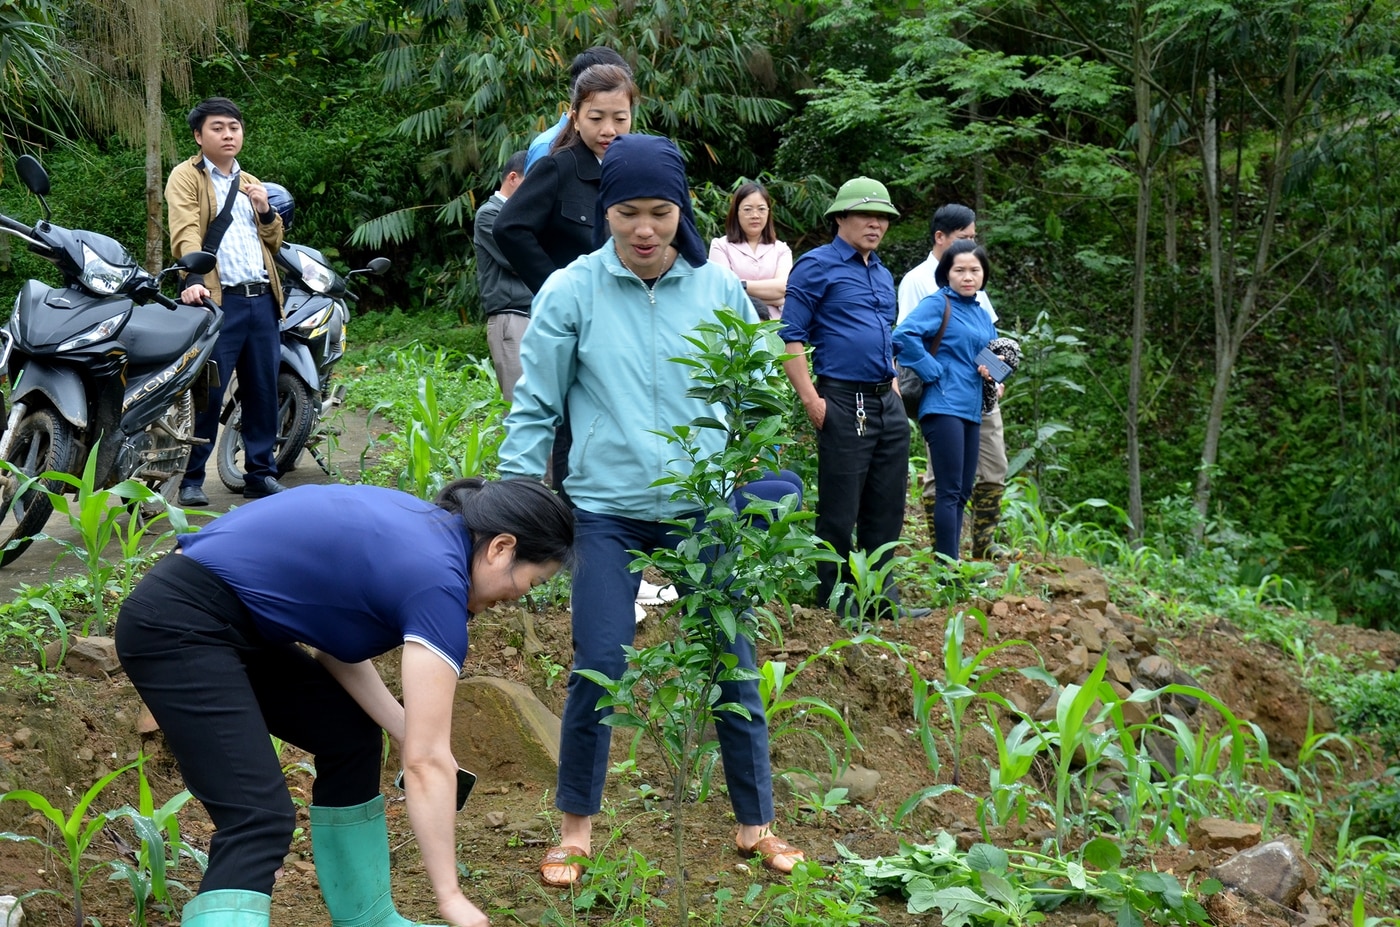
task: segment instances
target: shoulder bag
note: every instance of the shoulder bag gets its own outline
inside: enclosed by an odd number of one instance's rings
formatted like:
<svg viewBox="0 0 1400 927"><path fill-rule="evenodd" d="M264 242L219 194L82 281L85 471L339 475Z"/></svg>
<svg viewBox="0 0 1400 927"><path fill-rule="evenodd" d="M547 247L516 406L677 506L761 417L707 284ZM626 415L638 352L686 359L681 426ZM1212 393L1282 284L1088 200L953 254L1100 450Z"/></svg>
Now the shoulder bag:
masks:
<svg viewBox="0 0 1400 927"><path fill-rule="evenodd" d="M919 408L925 383L914 370L901 365L896 362L900 395L908 417L917 422L919 415ZM931 341L925 340L925 346L928 354L933 357L941 345L951 314L951 305L949 299L945 294L945 309L943 319L938 332Z"/></svg>

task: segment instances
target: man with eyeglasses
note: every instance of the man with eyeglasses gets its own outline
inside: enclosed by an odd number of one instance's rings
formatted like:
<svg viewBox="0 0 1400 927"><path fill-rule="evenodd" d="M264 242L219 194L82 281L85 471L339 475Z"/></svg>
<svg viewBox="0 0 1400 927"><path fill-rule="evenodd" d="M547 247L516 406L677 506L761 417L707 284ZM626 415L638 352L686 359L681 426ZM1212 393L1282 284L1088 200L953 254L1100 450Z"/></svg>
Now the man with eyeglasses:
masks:
<svg viewBox="0 0 1400 927"><path fill-rule="evenodd" d="M788 279L781 335L791 355L784 368L817 432L819 494L815 532L841 557L841 563L818 563L818 603L828 604L838 579L850 584L849 555L854 544L869 553L901 538L905 506L910 428L896 386L891 337L897 310L893 277L875 251L898 214L883 183L860 176L843 184L825 214L831 221L835 238L798 258ZM896 612L909 618L928 614L928 609L901 608L897 586L888 578L878 615ZM891 556L888 550L870 566L876 575ZM808 371L806 347L812 345L815 384ZM836 605L843 612L852 607L849 597Z"/></svg>
<svg viewBox="0 0 1400 927"><path fill-rule="evenodd" d="M1013 559L1016 552L995 542L995 532L1000 520L1001 505L1009 468L1005 445L1002 413L998 402L989 413L984 413L980 429L977 476L971 499L972 519L972 556L977 559ZM903 321L924 298L938 291L939 287L935 280L935 269L946 248L957 240L976 239L975 212L964 204L947 204L937 209L930 222L932 244L929 257L906 274L898 287L898 321ZM922 480L921 500L928 526L931 547L933 542L935 487L931 452L925 455L929 462ZM978 291L976 299L995 324L999 318L985 291Z"/></svg>

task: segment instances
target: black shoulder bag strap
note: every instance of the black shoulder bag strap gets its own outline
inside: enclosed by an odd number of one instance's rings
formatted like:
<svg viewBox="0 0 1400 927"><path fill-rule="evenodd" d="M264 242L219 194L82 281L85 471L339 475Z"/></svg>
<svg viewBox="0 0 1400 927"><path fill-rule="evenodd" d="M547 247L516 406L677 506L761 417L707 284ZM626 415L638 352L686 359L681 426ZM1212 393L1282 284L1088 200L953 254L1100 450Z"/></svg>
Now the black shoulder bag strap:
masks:
<svg viewBox="0 0 1400 927"><path fill-rule="evenodd" d="M232 220L232 208L240 189L241 171L232 178L229 190L222 208L208 227L201 246L201 250L212 254L217 252L219 246Z"/></svg>
<svg viewBox="0 0 1400 927"><path fill-rule="evenodd" d="M926 342L926 349L930 357L934 356L939 348L944 337L951 315L951 304L948 296L945 293L945 311L941 325L937 333L932 342Z"/></svg>

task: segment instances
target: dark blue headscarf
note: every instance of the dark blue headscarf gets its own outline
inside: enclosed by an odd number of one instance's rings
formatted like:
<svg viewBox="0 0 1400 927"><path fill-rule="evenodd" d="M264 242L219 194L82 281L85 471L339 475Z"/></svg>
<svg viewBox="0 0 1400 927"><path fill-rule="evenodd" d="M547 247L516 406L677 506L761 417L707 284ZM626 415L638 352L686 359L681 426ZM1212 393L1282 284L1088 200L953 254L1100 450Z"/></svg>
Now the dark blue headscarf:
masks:
<svg viewBox="0 0 1400 927"><path fill-rule="evenodd" d="M708 251L696 227L683 158L677 146L668 138L637 134L626 134L618 137L608 145L602 163L594 236L595 248L602 246L611 236L605 218L606 210L617 203L639 198L660 198L676 204L682 213L673 245L691 266L698 267L706 263Z"/></svg>

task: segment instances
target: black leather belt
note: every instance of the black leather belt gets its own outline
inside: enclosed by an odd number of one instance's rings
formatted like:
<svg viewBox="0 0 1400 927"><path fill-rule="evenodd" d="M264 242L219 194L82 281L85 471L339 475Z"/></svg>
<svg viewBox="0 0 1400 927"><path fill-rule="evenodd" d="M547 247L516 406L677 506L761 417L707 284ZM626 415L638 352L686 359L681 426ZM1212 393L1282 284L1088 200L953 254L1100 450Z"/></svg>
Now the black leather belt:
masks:
<svg viewBox="0 0 1400 927"><path fill-rule="evenodd" d="M264 281L224 285L221 288L227 293L248 298L253 298L268 295L271 291L270 283Z"/></svg>
<svg viewBox="0 0 1400 927"><path fill-rule="evenodd" d="M824 376L818 376L818 386L840 389L852 392L870 393L879 395L890 391L892 387L890 380L876 383L848 381Z"/></svg>

